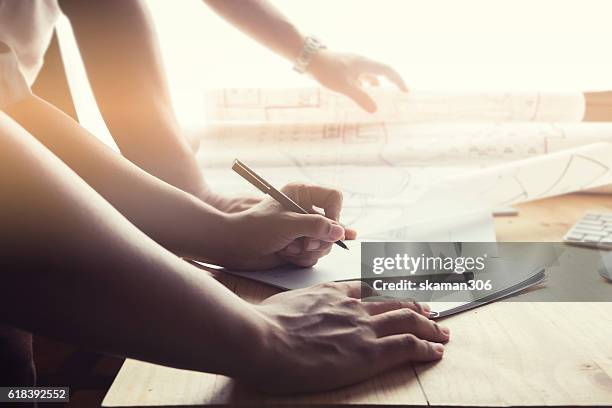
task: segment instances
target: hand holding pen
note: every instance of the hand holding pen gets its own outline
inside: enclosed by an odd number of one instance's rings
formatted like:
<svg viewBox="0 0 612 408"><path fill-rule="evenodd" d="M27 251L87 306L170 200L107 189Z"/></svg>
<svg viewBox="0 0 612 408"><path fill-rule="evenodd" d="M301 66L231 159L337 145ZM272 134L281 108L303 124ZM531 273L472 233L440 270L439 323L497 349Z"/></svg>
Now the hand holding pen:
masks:
<svg viewBox="0 0 612 408"><path fill-rule="evenodd" d="M269 253L270 249L267 241L274 235L276 255L286 261L302 266L313 266L319 258L327 254L335 241L341 241L337 244L344 247L341 239L354 239L356 235L354 230L346 229L337 222L341 211L342 197L339 191L323 187L298 184L289 184L281 190L276 189L246 166L236 160L233 167L235 171L259 189L272 197L254 207L241 217L249 217L248 222L239 223L245 226L251 226L248 231L241 232L237 235L250 236L251 241L248 245L255 246L260 245L268 248L264 251ZM316 212L314 208L320 208L325 212L325 216ZM259 224L257 228L252 227L255 223Z"/></svg>

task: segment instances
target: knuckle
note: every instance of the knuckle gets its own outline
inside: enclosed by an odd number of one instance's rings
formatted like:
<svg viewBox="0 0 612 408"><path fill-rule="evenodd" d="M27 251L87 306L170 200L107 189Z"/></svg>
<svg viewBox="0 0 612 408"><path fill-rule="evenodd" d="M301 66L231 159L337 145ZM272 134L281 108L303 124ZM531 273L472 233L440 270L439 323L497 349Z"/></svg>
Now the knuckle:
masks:
<svg viewBox="0 0 612 408"><path fill-rule="evenodd" d="M361 306L361 302L357 299L353 298L345 298L343 301L344 306L352 310L360 309L362 305Z"/></svg>
<svg viewBox="0 0 612 408"><path fill-rule="evenodd" d="M340 191L335 189L331 189L329 195L330 199L334 202L341 202L343 199L343 193Z"/></svg>
<svg viewBox="0 0 612 408"><path fill-rule="evenodd" d="M335 282L327 282L320 284L320 286L323 289L332 290L337 291L338 289L339 284Z"/></svg>
<svg viewBox="0 0 612 408"><path fill-rule="evenodd" d="M432 343L428 342L425 342L426 346L426 350L425 354L428 356L435 354L433 348Z"/></svg>
<svg viewBox="0 0 612 408"><path fill-rule="evenodd" d="M297 182L293 185L295 185L295 188L301 191L303 191L308 190L311 186L308 184L301 182Z"/></svg>
<svg viewBox="0 0 612 408"><path fill-rule="evenodd" d="M402 318L407 324L412 326L417 324L419 320L419 316L412 310L408 308L404 308L402 309L398 309L401 310Z"/></svg>
<svg viewBox="0 0 612 408"><path fill-rule="evenodd" d="M447 338L448 336L443 333L441 326L434 322L430 321L428 321L429 323L429 327L430 331L436 338L443 339Z"/></svg>
<svg viewBox="0 0 612 408"><path fill-rule="evenodd" d="M419 340L415 335L411 334L405 334L402 338L402 345L407 348L413 351L417 348Z"/></svg>
<svg viewBox="0 0 612 408"><path fill-rule="evenodd" d="M292 182L287 184L283 187L283 190L290 191L302 188L303 187L303 183L296 182Z"/></svg>
<svg viewBox="0 0 612 408"><path fill-rule="evenodd" d="M328 219L323 216L319 215L317 215L313 217L313 221L315 229L321 234L325 234L328 232L329 228L329 223Z"/></svg>
<svg viewBox="0 0 612 408"><path fill-rule="evenodd" d="M278 215L279 218L286 223L290 223L294 222L299 221L302 215L297 213L288 211L284 211L279 214Z"/></svg>
<svg viewBox="0 0 612 408"><path fill-rule="evenodd" d="M408 307L409 307L414 310L418 313L422 313L423 311L423 306L415 300L411 301L413 302L408 303Z"/></svg>
<svg viewBox="0 0 612 408"><path fill-rule="evenodd" d="M379 357L379 350L375 346L372 341L365 340L365 341L360 342L356 349L359 356L365 361L369 362L376 361Z"/></svg>
<svg viewBox="0 0 612 408"><path fill-rule="evenodd" d="M371 329L369 320L365 318L359 314L355 313L351 313L349 320L351 326L355 328L355 331L360 338L365 338L369 337L372 333L372 329Z"/></svg>
<svg viewBox="0 0 612 408"><path fill-rule="evenodd" d="M391 311L392 310L397 310L402 309L402 302L398 300L394 299L390 299L392 300L387 300L385 301L388 305Z"/></svg>
<svg viewBox="0 0 612 408"><path fill-rule="evenodd" d="M337 284L341 285L342 289L345 291L343 292L350 292L354 289L358 288L360 286L360 282L356 281L348 281L346 282L340 282Z"/></svg>
<svg viewBox="0 0 612 408"><path fill-rule="evenodd" d="M371 335L375 333L375 332L372 320L369 315L364 315L361 311L358 315L358 316L357 320L360 326L366 330L369 335Z"/></svg>
<svg viewBox="0 0 612 408"><path fill-rule="evenodd" d="M341 308L335 307L335 305L328 305L328 307L323 307L321 311L318 314L321 320L328 323L331 326L338 328L350 328L349 333L358 338L365 338L369 335L371 330L369 326L369 322L360 314L352 310L348 310Z"/></svg>
<svg viewBox="0 0 612 408"><path fill-rule="evenodd" d="M330 222L330 220L323 215L317 214L312 218L314 218L317 225L318 226L322 228L327 228Z"/></svg>

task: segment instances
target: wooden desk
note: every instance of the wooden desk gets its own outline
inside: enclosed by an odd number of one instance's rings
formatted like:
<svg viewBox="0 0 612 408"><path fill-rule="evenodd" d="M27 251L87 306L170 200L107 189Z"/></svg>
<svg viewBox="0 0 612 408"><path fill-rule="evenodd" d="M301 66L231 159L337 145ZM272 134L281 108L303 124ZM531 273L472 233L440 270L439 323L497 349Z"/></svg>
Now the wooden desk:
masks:
<svg viewBox="0 0 612 408"><path fill-rule="evenodd" d="M127 359L103 402L103 406L204 405L281 405L292 406L306 404L339 405L343 404L376 405L380 404L431 406L495 406L526 405L537 406L612 405L612 303L516 303L491 304L447 319L443 323L450 327L452 335L443 360L434 364L407 366L357 385L331 392L288 398L279 398L262 395L226 377L174 369ZM612 196L571 195L522 205L519 217L502 217L495 219L498 241L559 241L568 228L588 209L612 212ZM276 293L274 289L242 279L226 277L228 286L241 296L254 302ZM602 279L594 274L588 279Z"/></svg>

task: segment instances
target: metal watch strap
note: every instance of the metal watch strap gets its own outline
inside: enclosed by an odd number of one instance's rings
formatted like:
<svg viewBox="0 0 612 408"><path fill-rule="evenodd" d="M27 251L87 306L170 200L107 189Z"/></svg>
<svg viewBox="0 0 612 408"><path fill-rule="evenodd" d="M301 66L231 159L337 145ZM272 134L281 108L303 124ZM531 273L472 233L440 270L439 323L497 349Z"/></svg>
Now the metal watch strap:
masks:
<svg viewBox="0 0 612 408"><path fill-rule="evenodd" d="M305 40L301 51L295 62L293 69L301 74L305 73L313 57L321 50L327 48L320 40L313 36L307 36Z"/></svg>

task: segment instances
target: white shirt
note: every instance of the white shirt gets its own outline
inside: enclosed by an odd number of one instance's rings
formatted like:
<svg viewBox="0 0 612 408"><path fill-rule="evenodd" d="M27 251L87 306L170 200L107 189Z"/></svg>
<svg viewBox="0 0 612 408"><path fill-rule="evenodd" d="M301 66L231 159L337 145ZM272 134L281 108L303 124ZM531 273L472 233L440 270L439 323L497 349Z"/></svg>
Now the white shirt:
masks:
<svg viewBox="0 0 612 408"><path fill-rule="evenodd" d="M36 78L43 64L45 52L49 45L56 22L61 13L57 0L0 0L0 108L20 100L30 95L30 87Z"/></svg>

